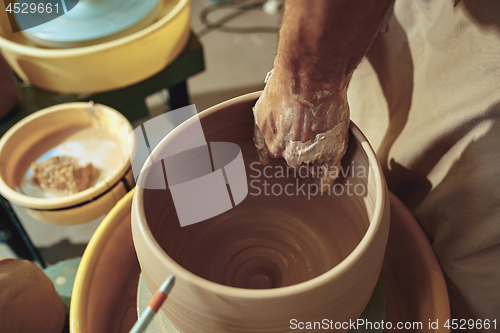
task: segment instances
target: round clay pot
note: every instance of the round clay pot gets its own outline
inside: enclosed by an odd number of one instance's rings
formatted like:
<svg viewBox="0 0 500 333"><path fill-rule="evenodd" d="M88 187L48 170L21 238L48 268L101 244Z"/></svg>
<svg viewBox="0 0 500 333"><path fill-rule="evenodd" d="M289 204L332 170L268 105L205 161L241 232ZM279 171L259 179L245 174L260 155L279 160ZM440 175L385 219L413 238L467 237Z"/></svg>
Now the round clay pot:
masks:
<svg viewBox="0 0 500 333"><path fill-rule="evenodd" d="M162 309L179 332L289 332L297 322L321 322L326 319L338 323L357 319L369 300L381 270L389 229L389 199L385 181L374 152L362 133L352 123L348 151L342 162L342 175L333 185L330 193L318 193L314 185L282 172L287 167L281 160L271 160L268 166L260 165L253 141L254 122L252 108L261 93L254 93L227 101L200 113L200 119L207 142L230 142L238 145L242 152L248 183L248 193L245 199L230 210L204 221L181 227L170 190L136 188L132 206L132 230L135 247L144 277L150 290L155 292L168 275L174 274L177 282ZM157 157L190 126L187 121L169 133L151 153ZM149 169L143 169L141 176L145 180L154 176ZM197 202L192 202L192 209L197 210Z"/></svg>

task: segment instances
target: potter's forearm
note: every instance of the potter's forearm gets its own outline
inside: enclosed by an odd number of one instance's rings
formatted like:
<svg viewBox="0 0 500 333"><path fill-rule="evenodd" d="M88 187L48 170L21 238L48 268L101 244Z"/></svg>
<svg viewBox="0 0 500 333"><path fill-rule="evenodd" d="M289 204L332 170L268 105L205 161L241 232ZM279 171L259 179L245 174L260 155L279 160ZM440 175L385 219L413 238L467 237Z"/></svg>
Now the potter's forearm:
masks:
<svg viewBox="0 0 500 333"><path fill-rule="evenodd" d="M286 0L285 5L285 10L279 38L278 50L274 66L279 76L288 76L295 81L298 90L302 85L307 87L311 80L318 83L340 88L347 83L352 73L360 62L375 38L394 0Z"/></svg>

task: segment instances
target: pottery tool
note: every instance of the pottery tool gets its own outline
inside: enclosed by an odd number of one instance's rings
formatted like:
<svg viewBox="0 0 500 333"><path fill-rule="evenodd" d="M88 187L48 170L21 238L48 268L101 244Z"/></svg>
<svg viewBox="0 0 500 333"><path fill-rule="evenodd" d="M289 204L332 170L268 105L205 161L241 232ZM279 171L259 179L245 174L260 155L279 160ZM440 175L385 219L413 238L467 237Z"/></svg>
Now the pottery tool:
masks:
<svg viewBox="0 0 500 333"><path fill-rule="evenodd" d="M152 298L149 302L146 308L140 317L134 325L130 331L130 333L140 333L144 332L154 316L158 311L166 299L173 286L176 278L172 275L166 279Z"/></svg>

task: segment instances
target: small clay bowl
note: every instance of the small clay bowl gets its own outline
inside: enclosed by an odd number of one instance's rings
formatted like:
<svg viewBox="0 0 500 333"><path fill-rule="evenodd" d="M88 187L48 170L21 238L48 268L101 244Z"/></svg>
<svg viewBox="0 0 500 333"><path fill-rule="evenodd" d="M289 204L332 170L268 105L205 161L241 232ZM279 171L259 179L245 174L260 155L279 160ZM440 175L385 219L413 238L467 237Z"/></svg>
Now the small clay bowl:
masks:
<svg viewBox="0 0 500 333"><path fill-rule="evenodd" d="M229 142L237 144L242 152L248 183L248 194L242 202L224 213L201 222L181 228L170 190L136 188L132 206L132 230L135 247L145 280L150 290L154 292L168 275L175 274L176 284L162 310L180 332L290 332L295 322L320 322L325 318L335 323L358 319L370 298L381 270L389 229L389 199L386 184L374 152L364 136L355 125L351 125L349 149L342 163L342 175L334 184L330 193L314 194L315 185L282 173L286 165L279 160L271 160L268 166L260 165L253 141L254 122L252 108L261 93L257 92L239 97L217 105L199 114L207 142ZM167 135L152 152L153 156L162 156L162 151L190 125L183 123ZM150 169L143 169L141 176L147 182ZM192 209L197 209L197 203L192 202Z"/></svg>
<svg viewBox="0 0 500 333"><path fill-rule="evenodd" d="M81 102L56 105L36 112L18 122L4 134L0 141L0 192L6 199L22 208L37 221L58 225L66 225L82 223L95 219L107 213L128 191L134 182L127 150L128 144L128 136L132 129L132 125L121 113L107 106L96 104L89 108L89 104ZM104 178L88 189L70 195L53 198L36 197L28 195L19 190L23 178L31 163L56 144L52 139L62 133L72 134L72 129L80 129L89 127L94 127L106 130L115 138L118 145L122 151L122 157L115 168L108 173L102 174ZM95 153L100 152L96 146Z"/></svg>

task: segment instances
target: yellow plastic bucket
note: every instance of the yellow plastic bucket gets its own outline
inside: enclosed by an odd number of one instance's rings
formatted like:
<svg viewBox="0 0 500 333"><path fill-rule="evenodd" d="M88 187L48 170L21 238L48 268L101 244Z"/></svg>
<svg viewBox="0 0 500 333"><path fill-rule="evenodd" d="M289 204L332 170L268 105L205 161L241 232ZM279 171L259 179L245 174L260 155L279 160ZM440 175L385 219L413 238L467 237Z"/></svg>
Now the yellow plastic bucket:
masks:
<svg viewBox="0 0 500 333"><path fill-rule="evenodd" d="M139 31L121 38L95 45L66 49L50 49L33 46L21 33L12 33L5 8L4 3L0 1L0 49L7 62L23 81L46 90L69 94L73 93L88 94L112 90L128 86L141 81L159 72L174 60L184 48L190 36L190 0L162 0L162 7L159 11L159 19L154 23Z"/></svg>
<svg viewBox="0 0 500 333"><path fill-rule="evenodd" d="M70 310L70 332L75 333L92 333L127 332L136 320L136 299L139 270L132 239L130 219L131 206L134 190L132 190L119 201L102 222L94 234L86 249L77 272L73 288ZM120 314L127 314L124 319L115 317Z"/></svg>

